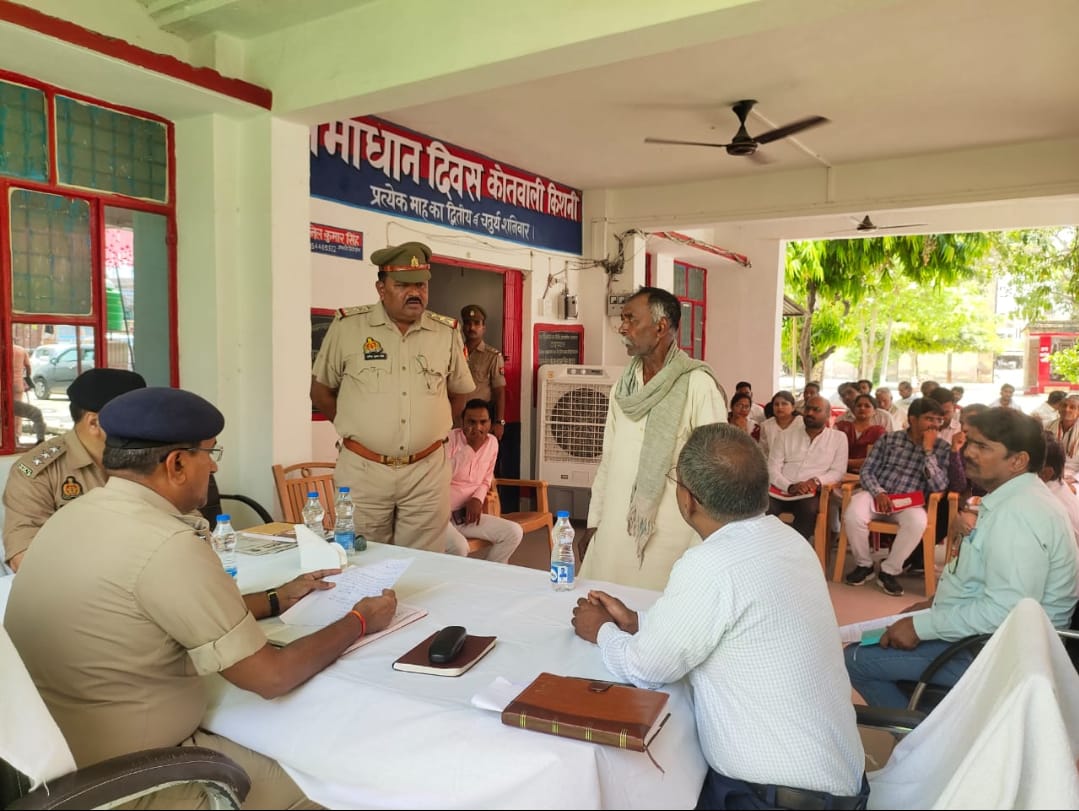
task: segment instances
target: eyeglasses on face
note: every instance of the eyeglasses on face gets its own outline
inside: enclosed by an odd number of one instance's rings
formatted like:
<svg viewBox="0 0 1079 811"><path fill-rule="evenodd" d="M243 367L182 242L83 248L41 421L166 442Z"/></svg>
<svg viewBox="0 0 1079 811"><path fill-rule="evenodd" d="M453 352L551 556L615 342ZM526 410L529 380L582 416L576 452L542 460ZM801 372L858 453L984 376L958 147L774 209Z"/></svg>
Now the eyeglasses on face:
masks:
<svg viewBox="0 0 1079 811"><path fill-rule="evenodd" d="M701 503L701 501L690 488L679 479L677 475L677 467L675 466L670 469L666 474L666 478L676 485L676 487L681 487L686 490L693 499L699 503Z"/></svg>
<svg viewBox="0 0 1079 811"><path fill-rule="evenodd" d="M195 452L199 451L208 453L215 462L219 462L222 458L224 450L223 446L214 446L209 448L199 447L194 447L183 449L188 451Z"/></svg>

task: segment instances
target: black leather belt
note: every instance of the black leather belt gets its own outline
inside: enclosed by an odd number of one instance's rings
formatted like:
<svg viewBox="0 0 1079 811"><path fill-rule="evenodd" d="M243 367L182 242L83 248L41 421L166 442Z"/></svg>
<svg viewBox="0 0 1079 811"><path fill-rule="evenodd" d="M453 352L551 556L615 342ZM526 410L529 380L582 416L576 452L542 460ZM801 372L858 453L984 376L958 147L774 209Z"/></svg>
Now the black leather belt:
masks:
<svg viewBox="0 0 1079 811"><path fill-rule="evenodd" d="M787 787L756 784L750 784L758 799L782 809L790 809L794 811L825 811L830 808L839 811L853 811L866 808L867 796L862 795L848 796L839 796L821 792ZM769 795L774 787L774 797Z"/></svg>

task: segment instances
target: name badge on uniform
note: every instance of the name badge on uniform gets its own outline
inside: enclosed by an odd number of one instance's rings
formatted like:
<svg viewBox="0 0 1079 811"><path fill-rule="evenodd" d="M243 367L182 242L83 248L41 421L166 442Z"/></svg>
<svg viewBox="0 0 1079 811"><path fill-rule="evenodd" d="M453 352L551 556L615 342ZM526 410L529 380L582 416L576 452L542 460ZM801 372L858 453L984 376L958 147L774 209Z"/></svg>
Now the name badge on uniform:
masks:
<svg viewBox="0 0 1079 811"><path fill-rule="evenodd" d="M72 500L82 495L84 491L82 485L72 476L67 476L61 486L61 496L63 500Z"/></svg>
<svg viewBox="0 0 1079 811"><path fill-rule="evenodd" d="M380 360L388 358L386 353L380 343L372 337L367 337L363 345L364 353L364 360Z"/></svg>

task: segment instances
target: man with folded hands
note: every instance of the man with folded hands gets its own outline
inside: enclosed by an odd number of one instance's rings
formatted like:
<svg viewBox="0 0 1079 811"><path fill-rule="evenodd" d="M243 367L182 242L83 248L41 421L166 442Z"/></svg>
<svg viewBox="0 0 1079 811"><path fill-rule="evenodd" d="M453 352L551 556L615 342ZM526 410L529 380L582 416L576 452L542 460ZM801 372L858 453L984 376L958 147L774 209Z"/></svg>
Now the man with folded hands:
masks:
<svg viewBox="0 0 1079 811"><path fill-rule="evenodd" d="M980 501L976 524L962 539L957 557L945 565L934 598L909 606L906 611L929 610L897 621L887 628L878 646L849 646L845 654L853 686L871 706L904 707L908 701L896 682L918 680L926 667L953 642L971 635L993 633L1022 598L1037 599L1055 628L1068 629L1076 603L1076 547L1066 510L1039 478L1046 454L1046 443L1040 422L1013 409L997 407L968 417L964 409L967 432L963 453L966 476L989 492ZM932 678L934 685L953 686L973 661L970 650L955 654Z"/></svg>
<svg viewBox="0 0 1079 811"><path fill-rule="evenodd" d="M393 591L355 603L352 610L323 629L280 649L270 646L256 620L291 606L310 591L334 586L321 579L336 570L310 572L267 592L242 595L209 544L207 521L193 512L205 503L209 478L222 451L215 443L225 419L212 404L190 392L167 388L141 388L112 399L98 415L107 436L102 460L110 479L54 514L39 531L12 585L4 623L40 694L65 737L80 769L101 760L149 748L190 745L216 749L236 761L252 779L245 808L303 808L309 801L276 762L230 740L198 728L208 705L202 674L218 673L234 684L268 699L283 695L327 667L361 635L388 627L397 607ZM201 807L202 792L189 785L170 788L139 803L144 808Z"/></svg>
<svg viewBox="0 0 1079 811"><path fill-rule="evenodd" d="M793 514L792 527L805 538L811 539L814 535L820 500L817 496L823 486L840 483L846 471L848 460L848 440L840 431L827 427L831 409L826 398L818 396L808 399L804 408L802 430L796 427L781 432L770 448L768 463L770 482L769 514L776 515L786 512Z"/></svg>
<svg viewBox="0 0 1079 811"><path fill-rule="evenodd" d="M734 425L712 424L695 428L681 450L674 476L679 513L703 542L688 549L673 566L665 591L647 611L634 612L614 596L595 590L577 601L572 623L578 636L599 645L606 668L618 679L652 689L686 678L692 688L694 709L702 751L710 767L696 808L792 808L865 809L869 788L864 776L864 754L857 728L837 624L825 580L812 548L790 527L768 514L768 470L754 440Z"/></svg>
<svg viewBox="0 0 1079 811"><path fill-rule="evenodd" d="M943 491L948 486L950 445L938 437L944 414L941 405L933 399L924 396L912 402L908 412L909 429L886 434L876 441L860 472L861 491L855 492L842 518L856 566L845 578L847 585L860 586L876 578L880 589L890 596L901 596L904 592L897 579L908 556L921 542L928 519L926 508L930 493ZM881 564L879 576L875 574L870 550L868 525L871 520L882 520L896 523L899 527L888 556ZM910 499L919 499L923 503L910 505ZM898 504L900 496L909 506Z"/></svg>

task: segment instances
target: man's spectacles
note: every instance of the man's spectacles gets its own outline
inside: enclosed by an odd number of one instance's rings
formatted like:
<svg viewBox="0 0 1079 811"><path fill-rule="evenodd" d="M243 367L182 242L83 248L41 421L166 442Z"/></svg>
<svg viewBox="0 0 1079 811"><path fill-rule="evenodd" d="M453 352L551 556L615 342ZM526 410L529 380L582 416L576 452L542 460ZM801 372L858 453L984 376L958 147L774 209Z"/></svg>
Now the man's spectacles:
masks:
<svg viewBox="0 0 1079 811"><path fill-rule="evenodd" d="M219 462L222 458L224 450L223 446L214 446L209 448L199 447L194 447L183 449L185 450L194 452L199 451L208 453L215 462Z"/></svg>
<svg viewBox="0 0 1079 811"><path fill-rule="evenodd" d="M696 496L694 492L679 479L677 475L677 467L672 467L666 474L666 478L676 485L676 487L681 487L685 489L696 502L702 503L700 499Z"/></svg>

